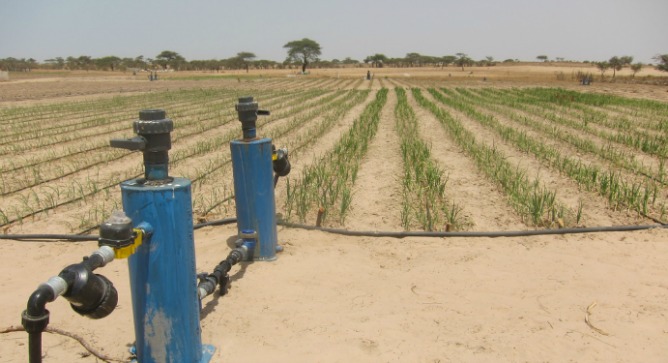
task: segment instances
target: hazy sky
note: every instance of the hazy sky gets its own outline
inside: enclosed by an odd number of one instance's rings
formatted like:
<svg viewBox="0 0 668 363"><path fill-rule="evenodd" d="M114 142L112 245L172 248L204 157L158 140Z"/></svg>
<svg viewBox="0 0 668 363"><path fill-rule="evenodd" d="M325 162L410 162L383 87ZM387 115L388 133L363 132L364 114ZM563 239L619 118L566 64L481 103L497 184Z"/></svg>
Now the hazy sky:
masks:
<svg viewBox="0 0 668 363"><path fill-rule="evenodd" d="M615 55L632 55L636 61L651 62L654 55L668 53L668 0L432 0L338 0L334 1L300 0L239 0L233 1L211 0L0 0L0 57L33 58L42 61L48 58L87 55L95 58L109 55L153 58L164 49L176 51L189 60L228 58L241 51L251 51L261 59L282 61L287 57L283 45L289 41L306 37L316 40L322 47L322 59L343 59L349 57L360 60L377 52L391 57L401 57L410 52L436 56L451 55L462 51L477 60L491 55L497 60L512 58L531 61L541 54L575 60L606 60Z"/></svg>

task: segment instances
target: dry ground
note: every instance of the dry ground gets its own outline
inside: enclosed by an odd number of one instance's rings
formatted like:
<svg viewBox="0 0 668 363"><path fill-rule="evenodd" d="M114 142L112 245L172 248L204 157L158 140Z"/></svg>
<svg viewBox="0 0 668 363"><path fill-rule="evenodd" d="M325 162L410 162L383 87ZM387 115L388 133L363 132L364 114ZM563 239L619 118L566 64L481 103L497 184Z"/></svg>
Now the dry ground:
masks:
<svg viewBox="0 0 668 363"><path fill-rule="evenodd" d="M279 242L286 248L274 263L257 262L233 268L230 294L203 300L202 341L216 346L215 362L664 362L668 352L668 285L665 281L668 231L663 229L634 232L511 238L388 238L346 237L316 232L279 228ZM569 81L556 81L555 72L569 73L572 69L540 66L529 68L511 67L473 68L473 74L455 69L376 69L373 83L337 82L333 79L361 79L367 70L314 70L311 76L324 78L323 87L363 88L456 84L507 87L540 84L668 101L666 86L596 82L586 89ZM18 80L0 84L0 107L166 90L215 87L243 87L260 79L258 71L249 78L238 72L228 78L172 80L149 82L131 76L111 77L105 74ZM0 241L0 289L0 329L20 323L20 314L30 293L39 284L96 248L95 243L33 242ZM399 158L397 135L393 132L394 116L387 105L381 116L381 127L361 167L352 214L346 227L357 229L401 230L393 204L399 196L392 178L399 170L385 163ZM527 228L508 208L498 190L474 173L470 162L439 134L422 131L422 137L434 144L432 151L439 164L462 172L450 174L450 184L475 221L474 230L514 230ZM133 335L127 264L117 261L99 271L114 282L120 294L119 308L109 317L99 321L86 320L73 313L63 298L49 304L52 326L82 335L92 345L113 357L125 360ZM198 272L209 271L227 254L236 229L232 227L208 227L195 233ZM294 155L295 171L312 163L337 140L372 97L353 108L315 145ZM97 362L71 339L44 334L44 362ZM27 360L27 333L0 334L0 362L22 362ZM619 212L602 212L590 218L592 226L650 222ZM262 72L262 81L284 89L299 87L299 77L283 72ZM21 232L47 232L48 223L27 223ZM419 122L437 131L432 114L418 111ZM277 203L284 201L285 184L278 184ZM391 92L387 103L392 106L397 100ZM221 176L222 183L229 183L231 173ZM278 120L269 127L276 128L287 120ZM566 183L556 173L554 183ZM288 143L293 139L286 137L276 141Z"/></svg>

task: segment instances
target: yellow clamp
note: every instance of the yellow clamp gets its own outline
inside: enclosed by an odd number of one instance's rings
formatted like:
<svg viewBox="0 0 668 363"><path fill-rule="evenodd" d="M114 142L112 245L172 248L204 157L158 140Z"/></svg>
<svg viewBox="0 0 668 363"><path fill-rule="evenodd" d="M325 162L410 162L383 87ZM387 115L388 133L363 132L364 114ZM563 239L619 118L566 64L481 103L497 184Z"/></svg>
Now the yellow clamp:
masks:
<svg viewBox="0 0 668 363"><path fill-rule="evenodd" d="M116 248L114 250L116 259L121 259L126 258L135 253L137 247L141 245L143 241L143 230L138 228L134 228L133 231L135 236L134 238L134 242L130 245L124 247Z"/></svg>
<svg viewBox="0 0 668 363"><path fill-rule="evenodd" d="M276 161L277 159L277 153L278 152L274 151L272 153L272 161Z"/></svg>

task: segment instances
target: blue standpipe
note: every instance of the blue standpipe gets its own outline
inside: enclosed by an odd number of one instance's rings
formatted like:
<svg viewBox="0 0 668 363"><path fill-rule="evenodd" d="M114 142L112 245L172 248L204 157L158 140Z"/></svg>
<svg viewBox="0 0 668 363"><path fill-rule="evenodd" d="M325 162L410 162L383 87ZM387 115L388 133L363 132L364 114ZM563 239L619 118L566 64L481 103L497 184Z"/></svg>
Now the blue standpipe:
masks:
<svg viewBox="0 0 668 363"><path fill-rule="evenodd" d="M135 350L138 363L180 363L185 362L206 363L210 360L215 348L209 345L202 345L195 261L191 195L191 183L188 179L168 176L168 151L171 147L170 134L173 128L172 120L166 118L163 110L145 110L140 112L140 120L134 122L134 130L140 136L125 140L112 140L111 146L144 151L145 177L121 182L123 209L134 225L147 222L154 228L152 237L138 247L128 260L131 286L135 336Z"/></svg>
<svg viewBox="0 0 668 363"><path fill-rule="evenodd" d="M258 105L251 96L239 99L236 109L239 115L239 119L242 123L243 139L233 140L230 145L231 149L234 183L238 233L241 235L244 230L254 230L257 234L257 245L254 250L253 260L275 260L278 246L275 209L274 186L272 162L272 140L268 138L257 139L256 134L256 121L258 115L269 115L268 111L258 110Z"/></svg>

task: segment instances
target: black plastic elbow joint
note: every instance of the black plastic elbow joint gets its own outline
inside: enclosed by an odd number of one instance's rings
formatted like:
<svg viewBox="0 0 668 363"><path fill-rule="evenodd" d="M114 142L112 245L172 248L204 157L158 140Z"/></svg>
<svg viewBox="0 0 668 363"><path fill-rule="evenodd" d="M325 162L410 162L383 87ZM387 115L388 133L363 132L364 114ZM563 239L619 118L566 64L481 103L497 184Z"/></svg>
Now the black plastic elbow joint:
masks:
<svg viewBox="0 0 668 363"><path fill-rule="evenodd" d="M100 319L106 317L115 309L118 301L118 294L112 282L102 275L95 274L85 263L75 264L67 267L58 275L68 282L68 289L63 295L69 302L74 311L84 316L94 319Z"/></svg>
<svg viewBox="0 0 668 363"><path fill-rule="evenodd" d="M46 285L40 285L31 295L27 303L27 309L22 314L22 325L27 333L40 333L45 330L49 322L49 311L45 308L47 303L54 301L56 297L53 289Z"/></svg>

